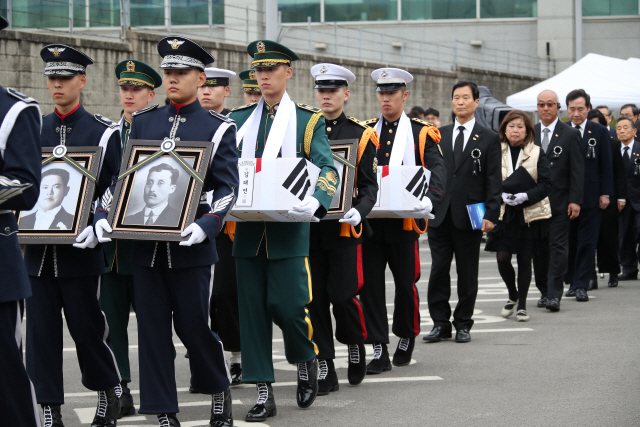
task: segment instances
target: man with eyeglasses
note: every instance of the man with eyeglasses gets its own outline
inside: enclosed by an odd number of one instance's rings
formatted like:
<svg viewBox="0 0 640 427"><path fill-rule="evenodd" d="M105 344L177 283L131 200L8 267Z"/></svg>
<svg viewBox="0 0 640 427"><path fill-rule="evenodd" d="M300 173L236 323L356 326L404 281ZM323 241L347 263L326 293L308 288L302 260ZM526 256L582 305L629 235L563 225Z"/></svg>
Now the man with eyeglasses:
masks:
<svg viewBox="0 0 640 427"><path fill-rule="evenodd" d="M640 111L636 105L636 104L629 103L622 106L620 114L621 117L626 117L632 120L637 128L640 126L639 115L640 117ZM636 141L640 140L640 135L636 135L634 139Z"/></svg>
<svg viewBox="0 0 640 427"><path fill-rule="evenodd" d="M596 110L600 111L602 113L606 120L607 124L607 128L611 137L613 138L617 138L616 131L615 127L612 128L610 125L613 118L611 111L606 105L601 105L596 107Z"/></svg>

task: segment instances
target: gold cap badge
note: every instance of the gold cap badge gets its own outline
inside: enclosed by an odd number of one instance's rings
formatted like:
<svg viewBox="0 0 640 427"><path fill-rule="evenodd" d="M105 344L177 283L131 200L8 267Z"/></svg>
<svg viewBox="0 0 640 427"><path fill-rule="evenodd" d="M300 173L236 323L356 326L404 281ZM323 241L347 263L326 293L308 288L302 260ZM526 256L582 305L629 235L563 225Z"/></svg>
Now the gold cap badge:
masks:
<svg viewBox="0 0 640 427"><path fill-rule="evenodd" d="M171 45L172 49L178 49L184 42L185 41L180 41L176 39L170 41L168 40L167 42Z"/></svg>
<svg viewBox="0 0 640 427"><path fill-rule="evenodd" d="M254 80L256 79L255 72L256 71L250 71L249 74L250 80Z"/></svg>
<svg viewBox="0 0 640 427"><path fill-rule="evenodd" d="M57 47L53 48L49 48L50 52L52 52L52 53L55 57L59 57L60 55L66 48L60 48Z"/></svg>
<svg viewBox="0 0 640 427"><path fill-rule="evenodd" d="M127 72L135 72L135 63L131 61L128 61L127 64L126 69L127 67Z"/></svg>
<svg viewBox="0 0 640 427"><path fill-rule="evenodd" d="M257 44L257 49L258 53L264 53L266 49L265 44L261 41L260 40Z"/></svg>
<svg viewBox="0 0 640 427"><path fill-rule="evenodd" d="M381 77L384 78L388 77L389 75L390 74L386 71L384 71L381 73Z"/></svg>
<svg viewBox="0 0 640 427"><path fill-rule="evenodd" d="M320 73L323 74L327 73L329 71L327 67L326 66L322 66L321 70L320 68Z"/></svg>

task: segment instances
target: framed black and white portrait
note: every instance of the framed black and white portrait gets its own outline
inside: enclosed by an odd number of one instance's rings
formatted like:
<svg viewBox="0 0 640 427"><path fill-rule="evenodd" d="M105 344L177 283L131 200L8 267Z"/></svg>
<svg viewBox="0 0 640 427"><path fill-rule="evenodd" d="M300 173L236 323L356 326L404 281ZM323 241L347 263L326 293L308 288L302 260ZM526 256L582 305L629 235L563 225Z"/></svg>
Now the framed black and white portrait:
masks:
<svg viewBox="0 0 640 427"><path fill-rule="evenodd" d="M39 196L35 206L31 210L18 212L19 240L21 244L73 244L77 236L87 225L100 161L101 151L100 147L71 147L55 148L61 151L59 156L53 156L54 148L48 147L42 150L43 165L42 169Z"/></svg>
<svg viewBox="0 0 640 427"><path fill-rule="evenodd" d="M203 180L209 165L212 146L212 142L193 142L169 141L173 144L163 150L161 146L164 141L129 140L125 153L108 220L114 231L110 237L121 239L176 241L185 240L179 235L195 218L203 185Z"/></svg>
<svg viewBox="0 0 640 427"><path fill-rule="evenodd" d="M324 219L338 219L343 217L345 213L351 209L354 195L354 184L356 168L358 139L346 139L344 140L329 140L333 156L334 166L336 167L340 181L332 200L327 214Z"/></svg>

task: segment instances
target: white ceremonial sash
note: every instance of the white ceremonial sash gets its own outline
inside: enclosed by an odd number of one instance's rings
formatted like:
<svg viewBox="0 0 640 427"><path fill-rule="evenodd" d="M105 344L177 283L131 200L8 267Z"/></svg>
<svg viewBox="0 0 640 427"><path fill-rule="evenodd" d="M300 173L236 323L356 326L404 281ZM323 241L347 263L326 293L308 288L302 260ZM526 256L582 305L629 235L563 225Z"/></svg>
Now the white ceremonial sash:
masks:
<svg viewBox="0 0 640 427"><path fill-rule="evenodd" d="M403 111L398 124L391 154L389 162L389 166L398 166L402 165L411 166L415 166L415 153L414 140L411 126L411 122L407 115ZM381 135L382 122L386 119L382 115L375 127L376 132Z"/></svg>

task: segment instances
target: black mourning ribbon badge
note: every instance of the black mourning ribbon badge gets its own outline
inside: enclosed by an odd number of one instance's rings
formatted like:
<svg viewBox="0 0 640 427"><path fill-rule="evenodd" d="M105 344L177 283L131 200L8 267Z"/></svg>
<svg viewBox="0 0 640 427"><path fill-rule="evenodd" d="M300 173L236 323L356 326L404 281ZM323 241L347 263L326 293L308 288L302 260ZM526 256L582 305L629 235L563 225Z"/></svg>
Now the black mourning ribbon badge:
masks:
<svg viewBox="0 0 640 427"><path fill-rule="evenodd" d="M588 141L588 147L587 156L585 156L589 159L596 159L595 148L597 143L595 138L590 138Z"/></svg>
<svg viewBox="0 0 640 427"><path fill-rule="evenodd" d="M75 168L81 173L89 179L94 182L96 181L96 178L86 169L68 156L67 155L67 147L63 145L59 145L54 148L51 156L42 161L42 167L54 160L59 159L63 160Z"/></svg>
<svg viewBox="0 0 640 427"><path fill-rule="evenodd" d="M553 150L553 154L554 154L553 158L556 159L560 156L563 150L562 151L562 147L558 146L555 146Z"/></svg>
<svg viewBox="0 0 640 427"><path fill-rule="evenodd" d="M167 153L176 160L183 169L191 176L202 184L203 184L203 180L194 169L191 168L180 155L175 152L176 145L174 140L166 137L160 146L160 150L151 155L142 161L135 164L118 177L119 181L144 166L148 164L162 155Z"/></svg>
<svg viewBox="0 0 640 427"><path fill-rule="evenodd" d="M472 175L475 176L482 172L480 160L481 153L481 149L476 148L471 151L471 157L473 160L473 170Z"/></svg>

